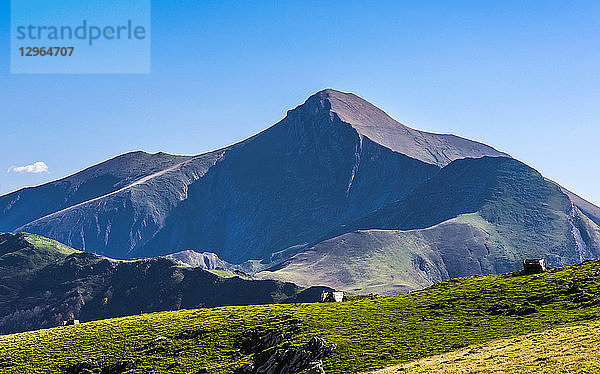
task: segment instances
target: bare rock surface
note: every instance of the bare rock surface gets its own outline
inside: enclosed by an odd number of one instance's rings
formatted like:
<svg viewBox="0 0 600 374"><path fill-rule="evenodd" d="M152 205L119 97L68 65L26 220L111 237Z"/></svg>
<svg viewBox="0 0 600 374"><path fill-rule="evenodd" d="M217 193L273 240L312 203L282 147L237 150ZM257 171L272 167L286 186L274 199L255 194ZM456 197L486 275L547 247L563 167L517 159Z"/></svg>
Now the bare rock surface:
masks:
<svg viewBox="0 0 600 374"><path fill-rule="evenodd" d="M328 343L322 338L315 336L309 342L302 346L298 347L292 347L288 345L268 348L260 352L255 353L253 364L245 364L236 370L235 374L292 374L305 372L315 374L320 374L325 372L323 368L321 360L329 355L336 347Z"/></svg>

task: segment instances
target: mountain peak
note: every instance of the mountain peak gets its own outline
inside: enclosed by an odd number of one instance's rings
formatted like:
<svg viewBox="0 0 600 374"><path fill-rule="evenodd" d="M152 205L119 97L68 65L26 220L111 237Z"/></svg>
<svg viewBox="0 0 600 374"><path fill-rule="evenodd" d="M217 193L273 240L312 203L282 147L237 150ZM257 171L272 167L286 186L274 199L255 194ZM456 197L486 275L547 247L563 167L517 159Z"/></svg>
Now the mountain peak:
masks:
<svg viewBox="0 0 600 374"><path fill-rule="evenodd" d="M331 89L324 89L309 97L301 107L307 106L312 111L326 110L335 115L343 122L352 126L357 132L373 141L394 151L422 161L442 167L457 159L466 158L477 158L486 156L495 157L510 157L509 155L484 144L449 134L436 134L410 128L390 117L386 112L355 94Z"/></svg>

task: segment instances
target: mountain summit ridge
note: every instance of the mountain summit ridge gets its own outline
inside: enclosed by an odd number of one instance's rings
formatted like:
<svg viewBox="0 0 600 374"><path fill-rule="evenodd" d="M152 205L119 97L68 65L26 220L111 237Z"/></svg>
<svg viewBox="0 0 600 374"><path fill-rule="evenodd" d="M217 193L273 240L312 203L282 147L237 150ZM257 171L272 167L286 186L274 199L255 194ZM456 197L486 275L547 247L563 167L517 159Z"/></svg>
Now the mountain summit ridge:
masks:
<svg viewBox="0 0 600 374"><path fill-rule="evenodd" d="M402 153L415 159L442 167L457 159L469 157L475 158L487 156L496 157L512 157L507 154L482 143L466 139L453 134L439 134L413 129L395 120L384 111L367 101L352 93L343 92L332 89L325 89L309 97L303 105L311 105L318 101L321 107L338 116L341 121L350 125L361 135L396 152Z"/></svg>

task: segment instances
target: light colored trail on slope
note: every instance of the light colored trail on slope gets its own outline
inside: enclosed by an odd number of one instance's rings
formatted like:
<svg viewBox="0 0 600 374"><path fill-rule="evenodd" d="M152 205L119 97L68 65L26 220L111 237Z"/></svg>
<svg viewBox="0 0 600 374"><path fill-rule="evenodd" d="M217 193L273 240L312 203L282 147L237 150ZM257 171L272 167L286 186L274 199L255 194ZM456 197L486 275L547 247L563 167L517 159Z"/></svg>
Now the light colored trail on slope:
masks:
<svg viewBox="0 0 600 374"><path fill-rule="evenodd" d="M171 171L175 170L196 159L202 156L198 156L182 162L172 166L168 168L155 173L144 177L126 186L114 191L104 195L79 203L49 214L45 216L36 219L23 225L14 231L20 231L24 227L39 221L55 216L59 215L73 209L98 201L107 197L115 195L125 191L134 187L145 183L153 179L161 176Z"/></svg>

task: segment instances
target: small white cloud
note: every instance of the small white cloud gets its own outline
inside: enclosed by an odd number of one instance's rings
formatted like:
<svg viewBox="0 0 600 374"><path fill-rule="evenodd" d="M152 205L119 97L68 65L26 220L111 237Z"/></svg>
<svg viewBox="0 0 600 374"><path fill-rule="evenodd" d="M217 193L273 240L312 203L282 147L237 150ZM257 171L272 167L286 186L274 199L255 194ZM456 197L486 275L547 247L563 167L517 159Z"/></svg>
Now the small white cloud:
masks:
<svg viewBox="0 0 600 374"><path fill-rule="evenodd" d="M41 160L30 165L21 166L17 167L13 167L9 168L8 172L27 173L41 173L48 172L48 166L43 162Z"/></svg>

